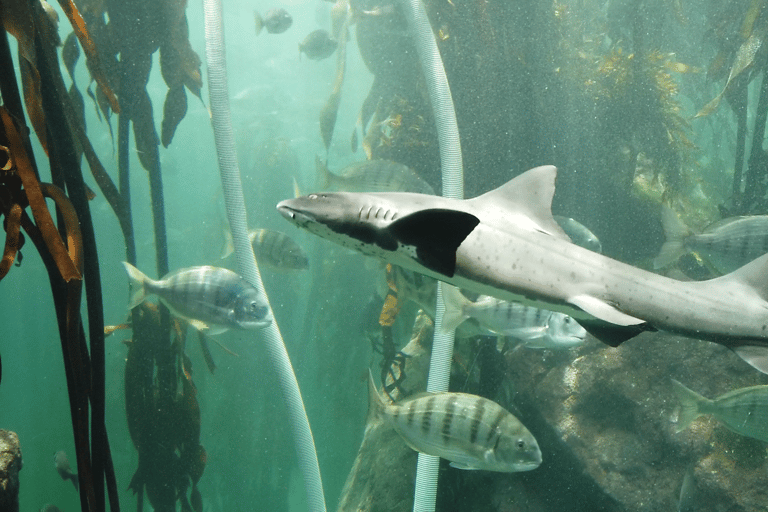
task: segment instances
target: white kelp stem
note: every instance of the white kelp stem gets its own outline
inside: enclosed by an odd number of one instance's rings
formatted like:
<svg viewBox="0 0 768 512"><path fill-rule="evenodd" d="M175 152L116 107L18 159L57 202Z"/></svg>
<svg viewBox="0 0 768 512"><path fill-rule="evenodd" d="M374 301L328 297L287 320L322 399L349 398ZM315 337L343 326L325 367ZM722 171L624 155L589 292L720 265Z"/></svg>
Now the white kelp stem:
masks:
<svg viewBox="0 0 768 512"><path fill-rule="evenodd" d="M441 161L443 196L456 199L463 199L463 167L459 133L452 97L443 64L425 7L420 0L401 0L401 4L419 55L429 94L437 131ZM454 341L454 332L445 333L442 329L442 322L445 309L440 285L438 287L434 334L427 391L431 392L448 391ZM418 460L413 511L430 512L435 511L439 458L419 453Z"/></svg>
<svg viewBox="0 0 768 512"><path fill-rule="evenodd" d="M229 104L225 50L221 0L204 0L205 31L210 109L227 214L231 230L240 275L254 286L268 302L247 231L247 220ZM272 323L262 331L270 361L277 376L293 433L300 469L303 475L309 511L326 511L321 478L313 437L297 381L276 320L272 317Z"/></svg>

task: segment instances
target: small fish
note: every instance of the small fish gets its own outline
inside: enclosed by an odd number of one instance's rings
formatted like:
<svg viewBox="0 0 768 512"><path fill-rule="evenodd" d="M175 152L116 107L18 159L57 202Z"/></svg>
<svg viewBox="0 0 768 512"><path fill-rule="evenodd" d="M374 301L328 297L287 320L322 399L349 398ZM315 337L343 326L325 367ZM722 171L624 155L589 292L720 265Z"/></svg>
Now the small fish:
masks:
<svg viewBox="0 0 768 512"><path fill-rule="evenodd" d="M322 29L319 29L312 32L305 38L303 42L299 43L299 52L306 54L309 59L314 60L322 60L331 56L335 51L338 45L337 41L331 37L327 31Z"/></svg>
<svg viewBox="0 0 768 512"><path fill-rule="evenodd" d="M768 386L764 385L742 388L724 394L713 400L708 399L689 389L676 380L672 379L674 390L681 402L681 410L679 414L677 432L683 431L693 421L701 415L710 414L731 430L741 435L768 442Z"/></svg>
<svg viewBox="0 0 768 512"><path fill-rule="evenodd" d="M565 349L583 344L587 332L571 317L562 313L553 312L513 302L505 301L488 296L480 296L477 301L473 302L464 297L456 287L442 285L443 296L445 307L442 326L445 331L452 331L467 319L472 318L476 320L481 328L499 335L511 336L519 339L528 348Z"/></svg>
<svg viewBox="0 0 768 512"><path fill-rule="evenodd" d="M178 316L187 320L199 330L206 330L210 334L220 333L230 328L243 329L253 329L267 326L271 322L268 305L256 289L236 273L226 269L209 266L201 266L185 268L170 273L158 281L152 280L127 262L123 262L131 283L132 293L128 309L132 309L144 301L148 295L155 294Z"/></svg>
<svg viewBox="0 0 768 512"><path fill-rule="evenodd" d="M672 209L665 205L662 209L662 222L667 240L663 245L658 256L654 260L654 267L658 269L669 265L688 252L693 252L700 256L708 267L716 274L725 274L733 271L768 252L768 216L764 215L730 217L714 223L705 228L701 234L694 234L682 221Z"/></svg>
<svg viewBox="0 0 768 512"><path fill-rule="evenodd" d="M54 454L54 464L57 471L63 480L71 480L77 492L79 492L79 484L78 475L72 471L66 454L62 449Z"/></svg>
<svg viewBox="0 0 768 512"><path fill-rule="evenodd" d="M258 12L254 12L256 30L256 34L259 35L263 28L266 28L267 32L271 34L279 34L285 32L292 24L292 16L284 9L281 8L269 10L264 17L260 16Z"/></svg>
<svg viewBox="0 0 768 512"><path fill-rule="evenodd" d="M595 234L579 222L571 218L554 215L555 220L570 238L573 243L597 253L602 253L602 248L601 243Z"/></svg>
<svg viewBox="0 0 768 512"><path fill-rule="evenodd" d="M316 166L321 188L336 191L363 192L385 192L389 191L412 192L434 195L434 189L411 169L403 164L387 160L366 160L350 164L336 174L329 171L327 166L316 156Z"/></svg>
<svg viewBox="0 0 768 512"><path fill-rule="evenodd" d="M478 396L462 393L422 393L388 405L378 393L371 374L369 372L369 421L381 416L400 434L408 446L417 451L449 460L451 466L459 469L507 472L529 471L538 467L542 461L541 451L535 438L517 418L494 402Z"/></svg>
<svg viewBox="0 0 768 512"><path fill-rule="evenodd" d="M308 258L300 246L287 235L278 231L266 229L251 229L248 233L258 264L264 264L276 270L303 270L309 268L309 262ZM228 229L224 231L225 243L221 253L221 259L227 258L235 251L231 233Z"/></svg>

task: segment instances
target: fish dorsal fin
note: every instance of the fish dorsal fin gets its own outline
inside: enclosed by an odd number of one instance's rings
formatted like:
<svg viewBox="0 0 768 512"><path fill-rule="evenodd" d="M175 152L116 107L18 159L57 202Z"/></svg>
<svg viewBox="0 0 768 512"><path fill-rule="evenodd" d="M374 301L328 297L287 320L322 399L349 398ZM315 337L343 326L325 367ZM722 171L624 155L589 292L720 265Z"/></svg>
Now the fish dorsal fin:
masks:
<svg viewBox="0 0 768 512"><path fill-rule="evenodd" d="M705 283L713 285L731 286L737 283L747 288L752 291L764 300L768 300L768 253L724 276L707 281Z"/></svg>
<svg viewBox="0 0 768 512"><path fill-rule="evenodd" d="M551 205L555 190L556 167L548 165L534 168L522 173L505 184L497 188L470 200L475 207L484 213L483 222L487 219L492 226L502 230L511 225L516 227L545 233L570 242L570 238L557 223L552 216Z"/></svg>
<svg viewBox="0 0 768 512"><path fill-rule="evenodd" d="M462 211L446 209L428 209L418 211L395 220L390 227L390 231L396 241L404 246L412 246L415 251L415 259L425 267L440 274L450 277L454 275L456 263L456 251L465 239L480 222L476 216Z"/></svg>

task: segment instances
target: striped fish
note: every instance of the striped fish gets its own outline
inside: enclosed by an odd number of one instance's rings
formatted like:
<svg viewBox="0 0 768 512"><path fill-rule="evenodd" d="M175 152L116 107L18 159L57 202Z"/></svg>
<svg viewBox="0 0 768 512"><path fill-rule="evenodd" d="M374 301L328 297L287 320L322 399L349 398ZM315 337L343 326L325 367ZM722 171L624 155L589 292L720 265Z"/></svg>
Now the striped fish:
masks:
<svg viewBox="0 0 768 512"><path fill-rule="evenodd" d="M267 229L254 229L249 232L254 252L258 261L276 269L293 270L302 270L308 268L309 264L309 260L299 245L294 242L289 236L281 232Z"/></svg>
<svg viewBox="0 0 768 512"><path fill-rule="evenodd" d="M702 415L710 414L730 429L739 434L766 442L768 442L768 386L764 385L742 388L727 393L713 400L708 399L691 390L676 380L672 379L674 390L681 402L681 410L678 421L678 433L688 427L692 421Z"/></svg>
<svg viewBox="0 0 768 512"><path fill-rule="evenodd" d="M248 232L249 238L253 248L254 254L259 264L263 264L277 270L303 270L309 267L309 261L306 255L299 245L287 235L278 231L266 229L253 229ZM230 230L224 230L225 241L221 254L221 260L234 253L234 244Z"/></svg>
<svg viewBox="0 0 768 512"><path fill-rule="evenodd" d="M711 270L718 274L725 274L733 271L768 252L768 215L730 217L709 225L701 234L694 234L682 221L671 208L664 206L662 210L662 222L667 239L654 261L654 267L658 269L671 264L684 254L691 252L700 256Z"/></svg>
<svg viewBox="0 0 768 512"><path fill-rule="evenodd" d="M390 191L411 192L434 195L434 189L411 169L403 164L387 160L366 160L350 164L337 174L331 173L323 162L317 157L316 161L317 171L320 182L320 187L325 190L356 192L383 192Z"/></svg>
<svg viewBox="0 0 768 512"><path fill-rule="evenodd" d="M571 317L562 313L548 311L514 302L505 301L488 296L480 296L477 301L471 302L455 287L441 284L445 306L442 328L446 331L453 330L466 320L471 318L476 320L482 329L499 335L516 337L528 348L564 349L582 344L586 337L586 330Z"/></svg>
<svg viewBox="0 0 768 512"><path fill-rule="evenodd" d="M369 372L369 420L382 416L400 434L408 446L417 451L449 460L452 467L469 470L483 470L503 472L515 472L536 469L542 462L541 452L535 438L518 419L493 401L474 395L462 393L424 393L407 398L395 404L386 404L378 392Z"/></svg>
<svg viewBox="0 0 768 512"><path fill-rule="evenodd" d="M231 328L242 329L252 329L266 326L271 322L268 305L256 289L234 272L221 268L209 266L201 266L185 268L167 274L163 279L155 282L129 263L123 262L131 284L132 292L128 309L132 309L145 300L148 295L156 294L165 305L176 315L187 320L200 330L207 329L209 334L215 334Z"/></svg>

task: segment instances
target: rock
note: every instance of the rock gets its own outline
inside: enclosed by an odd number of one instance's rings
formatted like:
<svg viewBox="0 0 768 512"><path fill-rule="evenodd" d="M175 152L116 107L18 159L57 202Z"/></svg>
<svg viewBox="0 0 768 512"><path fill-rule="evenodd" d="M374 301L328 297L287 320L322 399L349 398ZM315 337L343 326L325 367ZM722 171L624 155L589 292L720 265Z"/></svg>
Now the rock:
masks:
<svg viewBox="0 0 768 512"><path fill-rule="evenodd" d="M0 510L7 512L18 512L19 508L19 479L18 474L22 467L22 459L18 436L13 432L4 430L0 430Z"/></svg>
<svg viewBox="0 0 768 512"><path fill-rule="evenodd" d="M722 346L660 333L648 333L615 349L591 344L572 352L571 360L559 355L542 359L542 352L518 351L508 354L509 371L516 394L515 401L526 418L526 424L539 441L545 462L537 471L547 470L555 481L569 481L566 475L581 474L601 493L615 502L613 509L638 511L676 510L683 476L691 466L696 484L696 510L756 511L765 509L768 469L764 443L735 434L709 417L698 419L687 430L677 433L674 422L678 401L671 387L670 377L711 398L737 388L759 384L764 378Z"/></svg>

